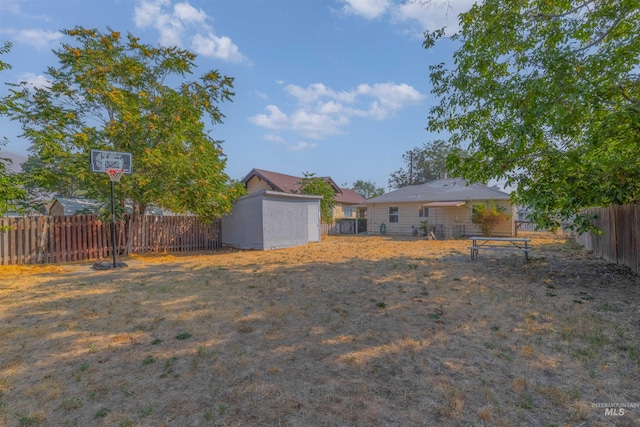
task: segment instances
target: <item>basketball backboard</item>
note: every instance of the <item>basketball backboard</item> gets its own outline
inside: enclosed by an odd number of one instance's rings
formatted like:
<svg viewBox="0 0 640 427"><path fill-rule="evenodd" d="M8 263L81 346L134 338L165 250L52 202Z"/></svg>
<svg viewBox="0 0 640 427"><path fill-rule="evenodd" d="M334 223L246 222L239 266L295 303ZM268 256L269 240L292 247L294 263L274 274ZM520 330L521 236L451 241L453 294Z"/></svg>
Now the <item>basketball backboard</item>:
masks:
<svg viewBox="0 0 640 427"><path fill-rule="evenodd" d="M99 150L91 150L90 154L91 158L90 164L92 172L105 172L106 169L123 169L125 174L132 174L132 157L131 153Z"/></svg>

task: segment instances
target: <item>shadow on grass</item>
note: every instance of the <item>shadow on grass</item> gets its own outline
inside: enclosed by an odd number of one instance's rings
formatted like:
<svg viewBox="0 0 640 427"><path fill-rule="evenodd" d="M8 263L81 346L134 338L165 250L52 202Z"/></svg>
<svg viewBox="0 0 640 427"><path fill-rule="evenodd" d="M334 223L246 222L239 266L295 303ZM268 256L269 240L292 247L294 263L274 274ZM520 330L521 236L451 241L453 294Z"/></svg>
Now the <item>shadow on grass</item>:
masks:
<svg viewBox="0 0 640 427"><path fill-rule="evenodd" d="M637 386L640 369L637 307L640 297L638 277L589 257L570 243L549 240L536 244L529 265L517 254L469 260L465 240L448 244L384 237L393 254L376 258L365 253L372 240L357 238L349 256L336 261L321 260L318 250L339 250L330 244L309 245L296 251L237 253L170 260L163 264L141 260L126 269L55 276L40 283L15 283L2 295L0 315L0 416L7 424L78 425L102 424L125 425L448 425L544 425L570 423L608 424L603 409L593 409L591 402L640 402ZM405 252L405 243L417 249Z"/></svg>

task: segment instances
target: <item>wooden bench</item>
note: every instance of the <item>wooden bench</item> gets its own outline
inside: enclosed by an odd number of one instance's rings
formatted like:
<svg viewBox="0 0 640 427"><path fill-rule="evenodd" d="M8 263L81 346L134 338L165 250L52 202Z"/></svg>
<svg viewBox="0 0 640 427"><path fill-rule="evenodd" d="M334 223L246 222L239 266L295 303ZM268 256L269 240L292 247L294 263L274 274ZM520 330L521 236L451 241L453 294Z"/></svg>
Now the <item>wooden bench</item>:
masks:
<svg viewBox="0 0 640 427"><path fill-rule="evenodd" d="M528 262L528 254L531 249L529 245L531 239L527 238L520 238L514 237L510 238L488 237L471 237L472 246L468 247L471 251L471 260L477 258L480 250L510 251L513 252L523 252L525 256L525 262Z"/></svg>

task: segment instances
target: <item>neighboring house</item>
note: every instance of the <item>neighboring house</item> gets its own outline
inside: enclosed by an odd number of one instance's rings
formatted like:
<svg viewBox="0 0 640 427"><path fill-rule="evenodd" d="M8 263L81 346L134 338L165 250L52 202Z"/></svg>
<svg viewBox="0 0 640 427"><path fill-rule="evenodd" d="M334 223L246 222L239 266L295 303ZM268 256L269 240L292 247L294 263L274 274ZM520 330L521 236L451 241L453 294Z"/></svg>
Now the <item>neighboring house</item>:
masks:
<svg viewBox="0 0 640 427"><path fill-rule="evenodd" d="M259 169L254 169L242 179L249 194L265 190L287 193L297 193L300 189L299 185L303 178ZM366 201L363 197L358 194L353 190L339 187L329 176L322 178L332 187L335 193L335 205L333 211L333 220L344 218L356 218L358 207L362 207Z"/></svg>
<svg viewBox="0 0 640 427"><path fill-rule="evenodd" d="M480 229L470 221L474 205L491 203L504 207L510 216L510 220L496 227L492 234L496 236L513 236L515 232L514 222L517 218L516 208L510 204L510 194L477 183L469 184L463 179L439 179L424 184L407 186L366 201L368 212L368 234L386 234L412 235L414 229L419 229L422 221L428 221L429 231L439 239L444 239L465 236L481 235Z"/></svg>
<svg viewBox="0 0 640 427"><path fill-rule="evenodd" d="M515 218L519 221L530 221L530 220L529 216L533 213L533 209L529 207L522 206L518 206L517 209L517 218Z"/></svg>
<svg viewBox="0 0 640 427"><path fill-rule="evenodd" d="M91 199L79 198L65 198L59 197L54 199L48 211L50 216L64 216L84 214L99 214L104 205L104 202ZM145 211L145 215L156 216L174 216L179 215L167 210L152 206L148 206ZM129 214L133 211L131 202L125 202L125 211ZM106 208L110 208L109 204Z"/></svg>
<svg viewBox="0 0 640 427"><path fill-rule="evenodd" d="M65 216L83 214L98 214L103 205L103 202L90 199L78 198L64 198L60 197L54 199L49 209L49 216Z"/></svg>

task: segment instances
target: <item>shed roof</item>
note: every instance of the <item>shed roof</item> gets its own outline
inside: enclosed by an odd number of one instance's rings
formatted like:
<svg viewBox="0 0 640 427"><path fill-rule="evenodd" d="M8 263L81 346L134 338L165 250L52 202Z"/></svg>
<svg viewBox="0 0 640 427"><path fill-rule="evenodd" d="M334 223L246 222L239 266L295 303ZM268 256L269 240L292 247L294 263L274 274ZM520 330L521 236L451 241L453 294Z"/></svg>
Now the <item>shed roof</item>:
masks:
<svg viewBox="0 0 640 427"><path fill-rule="evenodd" d="M423 184L407 186L366 201L367 204L378 203L424 202L422 203L437 202L460 202L474 200L507 200L511 197L508 193L477 183L469 183L465 180L457 178L450 178L431 181Z"/></svg>

